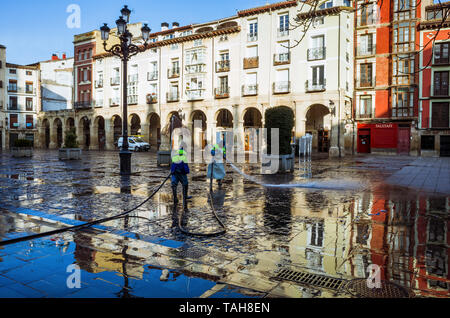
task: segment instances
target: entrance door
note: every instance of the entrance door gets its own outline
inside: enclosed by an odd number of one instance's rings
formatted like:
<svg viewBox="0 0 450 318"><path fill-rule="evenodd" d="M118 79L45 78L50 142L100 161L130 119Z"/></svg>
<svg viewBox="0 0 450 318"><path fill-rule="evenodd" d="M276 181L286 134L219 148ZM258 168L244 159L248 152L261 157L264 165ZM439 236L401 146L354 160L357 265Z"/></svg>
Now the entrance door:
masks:
<svg viewBox="0 0 450 318"><path fill-rule="evenodd" d="M10 149L15 146L14 145L15 142L18 138L18 134L14 133L10 133Z"/></svg>
<svg viewBox="0 0 450 318"><path fill-rule="evenodd" d="M450 135L441 135L440 138L440 156L443 157L450 157Z"/></svg>
<svg viewBox="0 0 450 318"><path fill-rule="evenodd" d="M399 127L398 136L398 154L405 154L409 155L410 147L410 128L408 127Z"/></svg>
<svg viewBox="0 0 450 318"><path fill-rule="evenodd" d="M0 131L0 153L2 150L2 131Z"/></svg>
<svg viewBox="0 0 450 318"><path fill-rule="evenodd" d="M370 153L371 151L371 147L370 140L371 138L370 133L370 129L360 129L358 133L358 144L357 149L358 153Z"/></svg>

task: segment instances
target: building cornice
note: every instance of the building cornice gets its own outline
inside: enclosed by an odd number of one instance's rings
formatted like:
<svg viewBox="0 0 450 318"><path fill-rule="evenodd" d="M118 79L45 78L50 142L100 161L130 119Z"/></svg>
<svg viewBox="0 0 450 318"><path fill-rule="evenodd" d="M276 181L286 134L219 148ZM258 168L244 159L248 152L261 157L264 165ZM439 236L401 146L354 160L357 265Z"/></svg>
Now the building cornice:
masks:
<svg viewBox="0 0 450 318"><path fill-rule="evenodd" d="M319 10L316 10L308 12L299 13L296 18L296 20L303 20L318 17L330 15L338 14L343 11L353 12L355 10L351 7L343 6L336 6L338 7L327 8Z"/></svg>
<svg viewBox="0 0 450 318"><path fill-rule="evenodd" d="M418 28L420 30L435 30L445 28L449 28L450 26L450 20L448 19L445 21L443 21L439 19L435 20L427 21L419 23Z"/></svg>
<svg viewBox="0 0 450 318"><path fill-rule="evenodd" d="M6 63L6 67L9 68L22 69L37 70L39 69L39 65L35 64L29 65L19 65L10 63Z"/></svg>
<svg viewBox="0 0 450 318"><path fill-rule="evenodd" d="M238 16L241 17L249 16L263 13L265 12L277 10L290 7L297 6L297 1L282 1L284 2L280 2L269 5L243 10L238 12Z"/></svg>

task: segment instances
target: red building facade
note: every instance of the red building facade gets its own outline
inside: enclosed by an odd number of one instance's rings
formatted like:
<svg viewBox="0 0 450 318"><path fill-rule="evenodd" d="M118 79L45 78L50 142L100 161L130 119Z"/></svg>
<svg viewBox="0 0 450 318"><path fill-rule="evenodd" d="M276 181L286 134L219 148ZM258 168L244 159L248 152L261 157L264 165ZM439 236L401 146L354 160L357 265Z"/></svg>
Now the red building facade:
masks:
<svg viewBox="0 0 450 318"><path fill-rule="evenodd" d="M418 57L418 36L417 27L423 15L422 8L431 1L402 0L380 1L366 1L360 0L355 2L356 25L355 30L355 80L354 117L357 124L357 142L356 146L358 153L402 154L411 155L418 155L418 150L418 83L417 67Z"/></svg>
<svg viewBox="0 0 450 318"><path fill-rule="evenodd" d="M420 137L421 141L420 148L422 155L439 156L450 156L450 91L449 87L450 61L449 55L450 45L450 2L432 5L426 7L426 20L419 24L420 38L420 44L423 49L420 54L420 84L419 117Z"/></svg>

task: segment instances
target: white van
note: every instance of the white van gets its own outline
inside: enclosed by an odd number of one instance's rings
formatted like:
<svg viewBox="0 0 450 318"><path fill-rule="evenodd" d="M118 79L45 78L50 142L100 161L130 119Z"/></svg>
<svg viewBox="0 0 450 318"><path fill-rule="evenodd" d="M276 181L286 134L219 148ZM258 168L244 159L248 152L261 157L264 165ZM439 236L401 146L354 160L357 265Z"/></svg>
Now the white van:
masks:
<svg viewBox="0 0 450 318"><path fill-rule="evenodd" d="M147 153L150 149L150 144L144 141L142 138L138 137L128 137L128 143L129 145L128 150L133 151L147 151ZM120 137L118 141L118 148L121 149L123 144L123 137Z"/></svg>

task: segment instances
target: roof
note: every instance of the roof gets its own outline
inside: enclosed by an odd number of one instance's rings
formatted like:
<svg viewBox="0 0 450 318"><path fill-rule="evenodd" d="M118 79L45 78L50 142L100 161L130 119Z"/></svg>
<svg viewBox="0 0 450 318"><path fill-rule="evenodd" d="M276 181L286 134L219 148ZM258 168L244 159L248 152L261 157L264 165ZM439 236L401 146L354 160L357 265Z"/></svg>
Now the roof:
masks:
<svg viewBox="0 0 450 318"><path fill-rule="evenodd" d="M244 10L238 11L238 16L240 17L253 15L262 13L264 12L276 10L284 8L292 7L297 5L297 1L282 1L284 2L280 2L263 6L258 7Z"/></svg>
<svg viewBox="0 0 450 318"><path fill-rule="evenodd" d="M33 64L31 65L21 65L9 63L6 63L6 67L8 68L12 68L23 69L37 70L39 69L38 65Z"/></svg>

